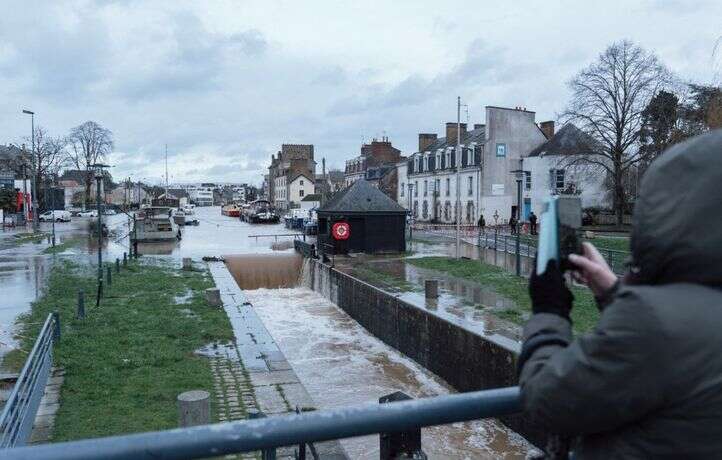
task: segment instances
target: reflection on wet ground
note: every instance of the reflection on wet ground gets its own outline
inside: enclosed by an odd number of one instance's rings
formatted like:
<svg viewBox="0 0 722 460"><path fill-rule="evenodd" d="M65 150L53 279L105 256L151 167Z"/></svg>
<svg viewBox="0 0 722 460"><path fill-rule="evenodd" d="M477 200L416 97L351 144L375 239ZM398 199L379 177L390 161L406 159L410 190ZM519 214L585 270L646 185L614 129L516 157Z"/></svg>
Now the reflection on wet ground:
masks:
<svg viewBox="0 0 722 460"><path fill-rule="evenodd" d="M395 391L402 391L416 398L454 392L446 383L414 362L375 338L339 308L318 294L305 288L275 290L261 289L245 293L313 399L320 408L331 408L367 402L377 403L379 398ZM525 440L493 419L424 429L422 433L423 448L430 458L523 458L529 447ZM378 435L341 441L351 458L378 458Z"/></svg>

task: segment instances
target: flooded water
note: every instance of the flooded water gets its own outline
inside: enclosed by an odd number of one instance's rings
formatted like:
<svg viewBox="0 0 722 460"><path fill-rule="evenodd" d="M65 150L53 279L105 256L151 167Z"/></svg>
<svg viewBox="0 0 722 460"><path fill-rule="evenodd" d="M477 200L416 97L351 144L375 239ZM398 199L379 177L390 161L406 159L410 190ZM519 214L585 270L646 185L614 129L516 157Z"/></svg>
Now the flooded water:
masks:
<svg viewBox="0 0 722 460"><path fill-rule="evenodd" d="M90 218L74 218L68 223L55 223L57 245L73 239L74 244L61 253L52 255L42 253L50 244L45 240L17 245L13 235L29 232L26 228L0 230L0 287L2 291L0 302L0 357L17 345L14 335L16 318L23 313L29 311L31 303L39 297L45 285L47 276L53 263L63 258L74 258L90 265L97 264L97 237L89 237ZM248 237L254 235L292 234L280 224L264 225L251 225L220 214L220 207L196 207L196 217L201 223L197 226L182 227L183 237L181 241L169 243L154 243L139 245L139 254L177 259L184 257L200 258L204 256L219 256L230 252L239 254L284 253L293 254L292 237ZM104 216L103 220L112 234L102 242L103 261L122 257L124 252L129 252L129 217L123 214ZM51 233L52 223L40 223L40 231Z"/></svg>
<svg viewBox="0 0 722 460"><path fill-rule="evenodd" d="M293 287L297 284L303 260L299 254L292 253L290 254L240 255L223 256L228 268L240 288L246 290L258 289L262 287L273 288Z"/></svg>
<svg viewBox="0 0 722 460"><path fill-rule="evenodd" d="M454 392L445 382L370 334L338 307L318 294L306 288L289 289L259 289L245 293L313 399L320 408L331 408L377 401L380 397L396 391L401 391L415 398L446 394ZM523 458L530 447L524 439L494 420L486 420L422 429L423 450L432 458ZM378 435L341 441L350 458L378 459Z"/></svg>

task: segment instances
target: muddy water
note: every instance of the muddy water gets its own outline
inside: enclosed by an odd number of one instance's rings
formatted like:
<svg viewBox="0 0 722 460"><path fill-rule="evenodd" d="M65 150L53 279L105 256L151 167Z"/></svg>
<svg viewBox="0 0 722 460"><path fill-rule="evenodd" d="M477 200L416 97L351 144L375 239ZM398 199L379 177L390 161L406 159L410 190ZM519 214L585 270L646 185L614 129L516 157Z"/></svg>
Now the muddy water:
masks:
<svg viewBox="0 0 722 460"><path fill-rule="evenodd" d="M289 289L261 289L244 292L272 334L313 399L320 408L330 408L369 402L377 402L380 397L395 391L402 391L417 398L454 392L445 382L393 349L387 346L370 334L338 307L318 294L305 288ZM430 458L523 458L529 448L525 440L493 419L424 429L422 433L423 448ZM351 458L378 458L378 435L341 441Z"/></svg>
<svg viewBox="0 0 722 460"><path fill-rule="evenodd" d="M241 289L248 290L257 289L262 287L273 288L291 287L297 284L303 260L299 254L291 253L292 254L240 255L225 256L226 265Z"/></svg>

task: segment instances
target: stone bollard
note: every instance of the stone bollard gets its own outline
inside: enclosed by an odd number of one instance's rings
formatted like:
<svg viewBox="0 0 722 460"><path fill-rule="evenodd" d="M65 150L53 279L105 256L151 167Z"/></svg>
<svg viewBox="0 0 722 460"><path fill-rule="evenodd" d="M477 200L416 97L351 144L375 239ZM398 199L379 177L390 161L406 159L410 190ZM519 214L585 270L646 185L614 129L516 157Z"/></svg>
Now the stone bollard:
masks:
<svg viewBox="0 0 722 460"><path fill-rule="evenodd" d="M220 307L222 305L219 288L209 288L205 290L205 294L206 300L210 306L216 307Z"/></svg>
<svg viewBox="0 0 722 460"><path fill-rule="evenodd" d="M127 254L125 251L123 254L123 267L127 267L127 260L128 262Z"/></svg>
<svg viewBox="0 0 722 460"><path fill-rule="evenodd" d="M78 293L77 310L77 318L80 319L84 319L85 317L84 295L84 291L79 289Z"/></svg>
<svg viewBox="0 0 722 460"><path fill-rule="evenodd" d="M425 280L425 298L430 299L436 299L439 297L438 290L438 280Z"/></svg>
<svg viewBox="0 0 722 460"><path fill-rule="evenodd" d="M210 422L210 396L209 392L202 390L195 390L182 393L177 397L179 414L179 427L186 427L209 424Z"/></svg>
<svg viewBox="0 0 722 460"><path fill-rule="evenodd" d="M182 269L188 271L192 270L193 269L192 264L192 259L190 258L183 258L182 261Z"/></svg>
<svg viewBox="0 0 722 460"><path fill-rule="evenodd" d="M115 261L115 269L116 273L119 273L120 271L120 262L119 258L116 258Z"/></svg>

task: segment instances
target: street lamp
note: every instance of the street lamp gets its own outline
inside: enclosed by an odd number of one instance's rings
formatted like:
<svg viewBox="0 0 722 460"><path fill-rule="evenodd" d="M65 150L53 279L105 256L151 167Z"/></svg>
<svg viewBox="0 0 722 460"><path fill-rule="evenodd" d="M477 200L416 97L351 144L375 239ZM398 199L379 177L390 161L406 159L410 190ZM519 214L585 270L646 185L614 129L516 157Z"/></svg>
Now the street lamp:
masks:
<svg viewBox="0 0 722 460"><path fill-rule="evenodd" d="M103 278L102 255L102 217L101 194L101 188L103 177L103 168L107 168L111 166L103 164L98 163L90 165L89 168L95 170L96 186L96 198L97 220L98 244L98 295L96 301L96 306L99 306L100 300L103 290Z"/></svg>
<svg viewBox="0 0 722 460"><path fill-rule="evenodd" d="M516 219L517 223L515 248L516 256L516 275L521 277L520 256L520 233L521 211L521 205L522 182L527 172L522 169L519 169L509 172L515 175L515 177L517 184L517 196Z"/></svg>
<svg viewBox="0 0 722 460"><path fill-rule="evenodd" d="M22 113L27 114L31 116L31 141L32 147L31 154L32 176L31 189L32 187L32 207L33 229L34 233L38 231L39 221L37 211L37 191L36 182L37 170L35 154L34 118L34 112L23 108Z"/></svg>

